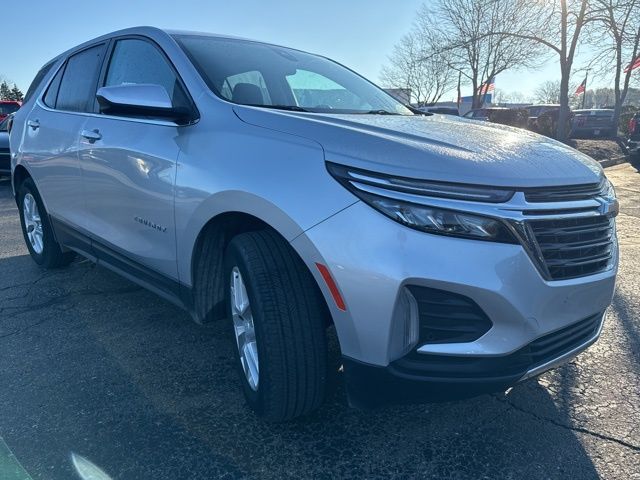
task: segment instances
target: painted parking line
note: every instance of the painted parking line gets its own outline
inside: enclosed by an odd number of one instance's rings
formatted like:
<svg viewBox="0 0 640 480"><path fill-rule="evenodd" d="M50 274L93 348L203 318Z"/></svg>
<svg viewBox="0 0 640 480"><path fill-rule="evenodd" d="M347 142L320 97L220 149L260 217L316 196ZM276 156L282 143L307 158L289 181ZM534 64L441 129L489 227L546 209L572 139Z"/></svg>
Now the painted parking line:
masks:
<svg viewBox="0 0 640 480"><path fill-rule="evenodd" d="M9 448L4 440L0 436L0 479L5 480L33 480L31 476L26 471Z"/></svg>

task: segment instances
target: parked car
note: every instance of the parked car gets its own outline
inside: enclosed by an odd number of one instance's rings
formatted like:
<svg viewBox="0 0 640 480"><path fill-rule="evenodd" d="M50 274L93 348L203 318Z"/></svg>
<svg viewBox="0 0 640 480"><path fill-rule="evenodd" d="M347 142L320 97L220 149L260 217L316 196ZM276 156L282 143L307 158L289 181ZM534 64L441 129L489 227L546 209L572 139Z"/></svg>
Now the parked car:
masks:
<svg viewBox="0 0 640 480"><path fill-rule="evenodd" d="M21 106L21 102L13 101L0 100L0 121L4 120L7 116L11 114L16 112Z"/></svg>
<svg viewBox="0 0 640 480"><path fill-rule="evenodd" d="M453 107L433 106L429 106L425 107L421 107L417 109L420 111L426 113L443 114L448 115L459 116L459 112L457 108Z"/></svg>
<svg viewBox="0 0 640 480"><path fill-rule="evenodd" d="M528 113L528 119L527 128L534 131L538 132L542 127L538 125L538 118L542 115L547 113L546 117L553 116L557 116L560 106L559 104L536 104L523 107Z"/></svg>
<svg viewBox="0 0 640 480"><path fill-rule="evenodd" d="M197 322L225 321L236 340L236 366L247 403L261 416L275 422L310 413L322 403L328 376L326 329L333 324L338 338L349 399L354 406L414 397L408 395L468 395L504 389L568 361L598 339L613 294L618 260L615 226L617 199L598 162L566 146L501 125L483 124L441 115L417 116L378 87L331 60L297 50L235 38L141 27L119 31L90 41L61 54L40 69L9 135L15 163L12 180L25 240L33 261L45 268L64 267L77 253L100 263L185 308Z"/></svg>
<svg viewBox="0 0 640 480"><path fill-rule="evenodd" d="M473 109L465 113L463 116L465 118L477 120L488 121L491 111L501 111L508 110L508 108L502 107L484 107L477 109Z"/></svg>
<svg viewBox="0 0 640 480"><path fill-rule="evenodd" d="M560 108L560 104L536 104L532 105L522 107L527 110L530 118L536 118L545 112L557 110Z"/></svg>
<svg viewBox="0 0 640 480"><path fill-rule="evenodd" d="M610 137L617 135L617 127L614 123L614 111L610 109L579 109L573 111L574 116L572 122L571 137Z"/></svg>
<svg viewBox="0 0 640 480"><path fill-rule="evenodd" d="M6 117L4 120L0 121L0 176L7 176L11 174L10 152L9 147L9 140L8 125L10 117Z"/></svg>
<svg viewBox="0 0 640 480"><path fill-rule="evenodd" d="M629 120L628 128L629 132L627 140L627 148L630 155L640 159L640 110Z"/></svg>

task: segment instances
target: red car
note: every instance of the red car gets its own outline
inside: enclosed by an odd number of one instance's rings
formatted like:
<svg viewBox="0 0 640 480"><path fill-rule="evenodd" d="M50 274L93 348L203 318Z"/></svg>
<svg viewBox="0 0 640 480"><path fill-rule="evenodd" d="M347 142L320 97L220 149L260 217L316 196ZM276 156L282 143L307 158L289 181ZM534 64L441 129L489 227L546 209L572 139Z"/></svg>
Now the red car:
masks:
<svg viewBox="0 0 640 480"><path fill-rule="evenodd" d="M15 101L4 101L0 100L0 121L4 120L7 116L17 111L21 107L22 103Z"/></svg>

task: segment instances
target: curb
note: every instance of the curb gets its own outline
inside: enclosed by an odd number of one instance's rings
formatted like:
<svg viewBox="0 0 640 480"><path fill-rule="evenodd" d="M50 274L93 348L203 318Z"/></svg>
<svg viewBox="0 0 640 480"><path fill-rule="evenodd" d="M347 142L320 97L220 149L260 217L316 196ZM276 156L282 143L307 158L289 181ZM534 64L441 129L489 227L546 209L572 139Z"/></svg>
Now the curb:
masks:
<svg viewBox="0 0 640 480"><path fill-rule="evenodd" d="M616 157L599 161L600 165L604 168L612 167L613 166L628 162L629 158L626 156L622 156L620 157Z"/></svg>

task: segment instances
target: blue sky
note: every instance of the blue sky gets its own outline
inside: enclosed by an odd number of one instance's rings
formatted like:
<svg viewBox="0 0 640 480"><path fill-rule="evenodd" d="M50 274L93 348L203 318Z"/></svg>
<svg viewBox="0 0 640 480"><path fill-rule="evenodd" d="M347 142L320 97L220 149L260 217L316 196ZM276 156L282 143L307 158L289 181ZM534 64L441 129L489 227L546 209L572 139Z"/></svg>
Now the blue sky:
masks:
<svg viewBox="0 0 640 480"><path fill-rule="evenodd" d="M24 92L39 68L47 61L68 48L105 33L130 26L143 25L231 34L275 43L325 55L343 63L378 83L380 71L394 45L410 28L417 10L424 0L324 0L313 2L302 0L177 0L111 0L99 2L94 0L32 0L22 5L3 21L3 34L0 49L0 75L14 81ZM497 88L507 91L517 90L530 95L540 81L559 79L555 62L550 61L537 72L510 72L500 75L496 80ZM450 100L456 95L452 93L443 99Z"/></svg>

